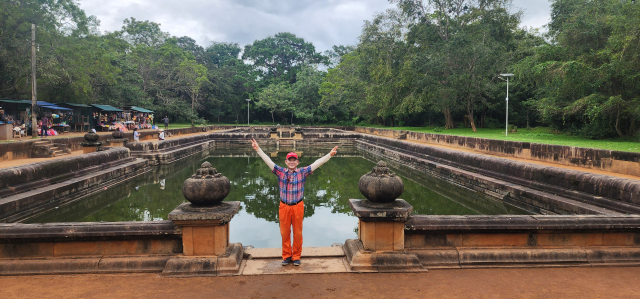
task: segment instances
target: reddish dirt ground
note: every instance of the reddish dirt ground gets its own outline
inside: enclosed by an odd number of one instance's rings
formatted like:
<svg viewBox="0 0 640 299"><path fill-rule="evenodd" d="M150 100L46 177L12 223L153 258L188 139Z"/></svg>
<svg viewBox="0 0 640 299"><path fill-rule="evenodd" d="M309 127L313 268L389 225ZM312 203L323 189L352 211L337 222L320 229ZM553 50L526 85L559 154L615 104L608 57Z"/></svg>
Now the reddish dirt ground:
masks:
<svg viewBox="0 0 640 299"><path fill-rule="evenodd" d="M640 298L640 267L604 267L594 268L455 269L451 270L433 270L427 273L316 274L216 277L167 278L152 274L30 276L0 277L0 298Z"/></svg>

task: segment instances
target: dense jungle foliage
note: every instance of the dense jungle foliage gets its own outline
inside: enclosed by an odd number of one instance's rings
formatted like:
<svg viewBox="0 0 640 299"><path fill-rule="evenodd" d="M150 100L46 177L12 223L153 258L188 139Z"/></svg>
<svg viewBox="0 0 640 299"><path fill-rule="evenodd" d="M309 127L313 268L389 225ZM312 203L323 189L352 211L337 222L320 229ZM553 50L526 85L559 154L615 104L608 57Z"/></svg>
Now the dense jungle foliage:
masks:
<svg viewBox="0 0 640 299"><path fill-rule="evenodd" d="M0 98L30 99L30 24L37 24L37 73L38 99L50 102L100 103L117 106L136 105L157 111L157 119L167 114L172 121L246 123L247 100L251 99L251 121L287 124L337 124L403 126L472 127L501 127L505 116L506 82L497 74L510 72L509 122L519 127L548 126L593 139L636 135L640 113L640 2L633 0L552 0L551 21L541 34L537 28L522 28L521 13L510 13L510 0L389 0L396 6L365 22L357 45L339 46L320 54L311 43L290 33L278 33L243 47L234 41L215 42L204 48L188 36L178 37L162 31L158 23L128 18L120 31L99 32L99 19L84 14L75 0L0 0Z"/></svg>

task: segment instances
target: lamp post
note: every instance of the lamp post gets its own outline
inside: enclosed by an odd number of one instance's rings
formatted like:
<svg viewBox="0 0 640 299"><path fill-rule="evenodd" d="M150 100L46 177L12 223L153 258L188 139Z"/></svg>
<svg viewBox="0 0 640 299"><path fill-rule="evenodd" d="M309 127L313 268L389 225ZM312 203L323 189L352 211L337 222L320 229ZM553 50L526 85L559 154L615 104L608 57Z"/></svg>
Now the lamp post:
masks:
<svg viewBox="0 0 640 299"><path fill-rule="evenodd" d="M247 110L248 122L248 126L250 125L249 118L249 101L250 103L251 99L246 99L247 103Z"/></svg>
<svg viewBox="0 0 640 299"><path fill-rule="evenodd" d="M506 113L505 132L505 136L508 136L508 109L509 91L509 77L513 77L514 75L515 74L507 73L505 74L501 74L498 76L502 77L506 77L507 84L506 103Z"/></svg>

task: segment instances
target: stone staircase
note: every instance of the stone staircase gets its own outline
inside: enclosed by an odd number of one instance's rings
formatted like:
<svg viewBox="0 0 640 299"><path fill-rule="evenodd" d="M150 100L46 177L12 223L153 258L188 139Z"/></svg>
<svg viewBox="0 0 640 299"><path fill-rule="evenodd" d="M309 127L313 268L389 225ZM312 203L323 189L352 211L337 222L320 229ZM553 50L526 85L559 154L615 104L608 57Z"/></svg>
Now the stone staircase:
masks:
<svg viewBox="0 0 640 299"><path fill-rule="evenodd" d="M65 145L57 144L53 144L51 140L45 139L40 139L42 140L35 141L33 146L32 153L32 157L34 158L55 157L60 156L67 155L71 153L69 149Z"/></svg>

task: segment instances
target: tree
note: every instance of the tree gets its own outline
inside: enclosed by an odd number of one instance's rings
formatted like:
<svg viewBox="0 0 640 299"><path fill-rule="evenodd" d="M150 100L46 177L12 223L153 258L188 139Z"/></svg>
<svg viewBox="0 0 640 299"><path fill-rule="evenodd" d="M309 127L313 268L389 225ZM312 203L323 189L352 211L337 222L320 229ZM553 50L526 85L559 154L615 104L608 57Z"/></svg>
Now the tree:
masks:
<svg viewBox="0 0 640 299"><path fill-rule="evenodd" d="M242 58L251 62L262 80L267 85L273 82L285 82L294 83L297 71L304 65L308 65L324 63L327 61L325 57L315 51L315 47L310 43L304 41L304 39L296 37L294 34L284 32L262 40L256 40L253 44L245 46L244 52Z"/></svg>
<svg viewBox="0 0 640 299"><path fill-rule="evenodd" d="M303 119L313 124L316 121L321 121L326 119L326 116L323 110L320 106L321 98L319 91L320 86L324 80L324 76L323 72L317 70L310 66L303 66L297 74L296 82L291 87L294 98L292 105L293 109L292 110L291 121L293 122L294 115L298 118Z"/></svg>
<svg viewBox="0 0 640 299"><path fill-rule="evenodd" d="M268 110L272 117L272 122L275 123L275 119L274 114L277 113L283 115L291 110L291 106L295 95L291 90L288 84L284 82L281 82L276 84L272 84L265 88L258 94L256 106ZM283 120L284 122L284 115Z"/></svg>
<svg viewBox="0 0 640 299"><path fill-rule="evenodd" d="M159 47L171 36L167 33L160 30L160 24L148 21L138 21L132 17L124 20L124 24L121 31L117 31L116 33L118 37L128 42L134 46Z"/></svg>
<svg viewBox="0 0 640 299"><path fill-rule="evenodd" d="M638 32L638 20L640 20L640 5L632 1L604 1L568 0L552 2L552 19L549 33L552 43L536 49L535 54L522 60L517 67L524 74L523 79L534 83L538 89L536 104L545 121L561 129L570 129L584 137L601 138L616 136L630 136L636 133L636 123L640 116L640 82L637 71L640 67L640 38Z"/></svg>
<svg viewBox="0 0 640 299"><path fill-rule="evenodd" d="M432 105L443 112L446 121L445 128L454 128L452 112L460 108L465 109L467 121L475 132L475 110L478 103L483 104L488 97L488 92L495 80L498 72L506 71L513 56L512 52L516 47L514 38L519 22L519 14L508 14L507 9L508 0L491 0L487 1L471 0L399 0L395 1L406 16L413 20L409 34L409 44L414 44L419 51L414 52L414 63L410 63L416 70L408 72L412 78L413 74L424 77L419 80L420 89L412 93L413 97L428 99Z"/></svg>

